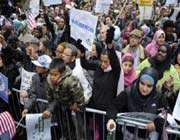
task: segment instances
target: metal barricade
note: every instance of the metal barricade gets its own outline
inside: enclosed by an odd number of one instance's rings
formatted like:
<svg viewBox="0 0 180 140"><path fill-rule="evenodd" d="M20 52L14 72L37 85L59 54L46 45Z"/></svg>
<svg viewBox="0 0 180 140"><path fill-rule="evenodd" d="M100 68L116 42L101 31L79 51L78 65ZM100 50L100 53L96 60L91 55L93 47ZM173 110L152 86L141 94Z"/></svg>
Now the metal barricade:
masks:
<svg viewBox="0 0 180 140"><path fill-rule="evenodd" d="M100 139L105 140L106 138L106 133L105 135L106 130L105 123L105 118L106 112L104 111L99 110L90 108L85 108L84 116L84 120L85 124L84 125L84 129L88 129L87 126L87 122L86 124L87 120L86 113L91 113L92 115L92 119L93 123L92 121L93 127L92 125L93 129L93 140L96 140L97 138L97 133L96 135L97 131L98 131L96 126L99 124L101 125L102 123L102 128L98 128L101 129L102 129L102 131L98 133L103 133L98 135L100 135L103 137ZM90 139L87 137L87 133L85 136L85 140L86 140ZM97 121L101 121L101 120L98 119L101 118L99 119L103 118L102 119L102 122L97 122ZM99 125L98 127L100 127Z"/></svg>
<svg viewBox="0 0 180 140"><path fill-rule="evenodd" d="M153 120L155 116L152 115L148 113L144 113L130 112L132 113L119 113L117 116L117 121L116 119L117 124L122 126L122 134L125 135L127 130L126 128L129 127L133 127L134 129L134 133L132 134L133 138L133 140L140 140L142 139L138 137L138 133L139 129L145 129L145 126ZM169 126L165 127L165 133L161 136L161 140L178 140L180 137L180 126L178 125L176 126ZM158 133L154 131L150 133L148 137L148 140L157 140L159 135L158 134ZM125 136L124 138L123 136L123 140L126 140ZM114 135L116 134L111 132L112 135ZM138 115L141 116L141 117L140 119L138 116ZM150 118L147 118L147 116L150 116ZM142 117L142 115L143 114L144 114L144 117ZM127 139L130 140L130 137ZM134 115L134 116L132 115L133 113ZM144 140L146 140L145 138ZM165 136L166 135L168 136Z"/></svg>
<svg viewBox="0 0 180 140"><path fill-rule="evenodd" d="M57 134L57 139L59 139L58 137L61 133L60 140L66 140L66 136L67 137L71 140L115 140L116 138L116 131L111 131L107 132L106 129L105 119L106 113L105 111L89 108L82 108L80 112L72 112L68 107L61 104L58 108L55 109L55 112L58 118L56 121L52 123L52 126L57 126L61 127L56 131L55 132L55 138ZM155 116L155 115L150 114L148 113L144 113L144 118L142 114L135 112L133 116L132 114L134 113L119 113L117 116L118 120L117 118L116 123L122 126L122 133L125 134L127 129L125 128L128 127L134 127L135 131L134 130L133 136L136 140L140 140L138 137L138 133L139 129L145 129L146 124L152 122ZM167 135L168 133L169 140L175 140L179 138L180 134L180 126L172 127L174 126L168 126L166 129ZM20 122L24 119L22 117L17 123L16 121L17 127L21 127L25 128L26 126L22 123ZM36 99L36 101L41 103L48 104L48 101L43 99ZM13 89L14 91L19 92L19 90ZM103 136L100 138L98 138L98 134L99 135ZM87 121L90 119L92 121ZM101 131L99 132L97 134L97 131ZM151 136L155 135L157 134L151 134L153 135ZM155 140L155 138L150 139ZM142 117L137 117L140 116Z"/></svg>
<svg viewBox="0 0 180 140"><path fill-rule="evenodd" d="M180 126L174 126L176 127L170 126L166 128L166 131L168 135L169 140L179 140L180 138Z"/></svg>

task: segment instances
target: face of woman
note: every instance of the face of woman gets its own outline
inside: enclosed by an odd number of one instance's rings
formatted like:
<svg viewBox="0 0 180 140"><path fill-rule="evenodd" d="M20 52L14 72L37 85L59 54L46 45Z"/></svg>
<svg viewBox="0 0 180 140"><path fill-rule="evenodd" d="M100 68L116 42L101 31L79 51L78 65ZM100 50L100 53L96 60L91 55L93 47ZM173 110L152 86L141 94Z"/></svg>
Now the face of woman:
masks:
<svg viewBox="0 0 180 140"><path fill-rule="evenodd" d="M95 56L96 58L97 56L96 45L94 44L93 43L91 53L91 57Z"/></svg>
<svg viewBox="0 0 180 140"><path fill-rule="evenodd" d="M101 68L104 70L108 68L110 64L110 61L108 55L104 55L102 54L100 58L101 64Z"/></svg>
<svg viewBox="0 0 180 140"><path fill-rule="evenodd" d="M148 80L141 80L139 83L139 90L142 95L145 96L149 95L153 89L153 87L152 83Z"/></svg>
<svg viewBox="0 0 180 140"><path fill-rule="evenodd" d="M131 70L133 66L133 63L130 61L126 61L122 63L123 70L125 74L128 74Z"/></svg>
<svg viewBox="0 0 180 140"><path fill-rule="evenodd" d="M161 34L157 39L157 44L159 45L163 45L165 41L165 37L164 34Z"/></svg>
<svg viewBox="0 0 180 140"><path fill-rule="evenodd" d="M165 46L161 46L158 50L156 57L156 59L162 62L166 60L167 54L167 48Z"/></svg>

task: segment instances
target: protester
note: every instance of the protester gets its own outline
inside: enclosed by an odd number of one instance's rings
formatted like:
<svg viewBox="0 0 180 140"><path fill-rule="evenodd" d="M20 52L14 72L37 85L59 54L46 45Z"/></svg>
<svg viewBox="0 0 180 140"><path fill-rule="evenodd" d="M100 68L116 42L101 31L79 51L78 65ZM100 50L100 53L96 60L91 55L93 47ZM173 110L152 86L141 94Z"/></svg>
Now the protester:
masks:
<svg viewBox="0 0 180 140"><path fill-rule="evenodd" d="M34 75L32 79L32 84L29 90L27 91L23 90L22 92L21 90L20 96L24 98L29 96L28 103L26 103L24 107L24 111L21 113L24 115L29 111L34 113L37 112L41 112L45 110L45 108L42 103L40 105L35 107L35 106L32 105L36 105L39 103L35 103L37 98L44 99L46 99L46 80L48 73L49 66L52 60L48 55L41 55L43 56L39 56L37 60L32 61L32 62L35 66L36 72L37 74Z"/></svg>
<svg viewBox="0 0 180 140"><path fill-rule="evenodd" d="M125 53L123 57L122 58L122 66L124 74L124 83L125 87L131 86L134 81L136 78L136 72L133 66L134 60L133 56L129 53Z"/></svg>
<svg viewBox="0 0 180 140"><path fill-rule="evenodd" d="M51 115L56 117L60 126L62 126L61 131L62 132L61 137L66 137L64 138L70 139L70 137L75 139L74 134L75 133L73 127L72 119L70 113L71 115L71 111L79 111L81 106L84 104L84 100L83 89L78 79L72 75L72 70L71 72L70 68L66 67L63 61L64 60L62 60L58 58L54 58L49 67L49 74L47 78L48 85L47 92L47 98L49 102L48 108L43 112L43 117L48 119ZM71 127L70 125L71 133L69 137L68 133L66 119L68 119L70 123L71 121ZM67 117L66 113L70 114Z"/></svg>
<svg viewBox="0 0 180 140"><path fill-rule="evenodd" d="M179 90L180 86L180 80L178 74L178 73L174 67L171 63L172 62L171 57L171 49L170 45L166 44L163 44L163 46L162 44L158 50L157 54L152 58L148 58L143 61L138 67L136 72L137 72L138 75L145 67L152 67L156 69L158 71L159 75L159 80L157 84L158 87L161 88L166 80L171 76L173 77L173 87L174 91Z"/></svg>
<svg viewBox="0 0 180 140"><path fill-rule="evenodd" d="M175 57L175 59L174 66L177 71L180 77L180 49L178 49L178 51Z"/></svg>
<svg viewBox="0 0 180 140"><path fill-rule="evenodd" d="M0 0L0 72L8 78L8 91L0 93L0 111L9 111L16 122L17 128L15 139L29 139L29 130L28 121L35 118L38 114L31 115L25 112L27 121L24 124L24 114L22 117L22 112L28 108L30 113L38 112L46 118L51 118L51 122L52 128L48 123L48 127L43 130L51 129L51 134L52 140L69 138L78 140L85 139L93 139L99 140L106 139L107 132L104 129L104 117L100 114L96 114L94 118L92 113L87 113L88 107L104 111L107 111L116 97L121 93L125 93L128 88L132 88L138 81L137 77L145 67L153 68L157 70L158 75L157 84L153 85L153 89L158 90L163 93L169 104L169 106L173 111L180 88L179 67L179 47L180 43L179 28L180 14L178 4L179 0L174 5L169 5L168 1L160 0L148 4L149 9L143 6L144 3L138 3L134 0L133 1L125 0L121 1L117 0L98 1L84 0L40 1L38 6L39 0L28 1L16 0ZM48 58L54 59L50 68L44 66L45 63L42 63L43 67L37 69L37 62L44 55L43 62ZM36 98L43 98L50 108L41 105L37 112L37 105L34 105ZM19 95L29 97L30 107L22 102ZM4 97L8 97L8 104L3 102ZM132 92L136 95L139 93L138 88ZM50 119L43 119L44 125ZM26 93L22 94L24 89L26 85ZM79 12L74 15L73 10ZM32 72L38 72L33 76ZM21 129L25 125L27 129ZM58 103L57 107L54 103ZM90 126L85 128L88 124ZM0 139L2 138L0 132Z"/></svg>
<svg viewBox="0 0 180 140"><path fill-rule="evenodd" d="M145 59L144 47L142 46L140 42L141 42L142 34L143 36L142 31L138 30L139 29L134 29L134 30L130 32L130 40L129 45L126 46L122 51L124 54L128 52L129 53L131 53L134 57L134 68L136 68L139 64L140 63Z"/></svg>
<svg viewBox="0 0 180 140"><path fill-rule="evenodd" d="M135 83L130 87L121 93L119 95L116 99L115 98L109 108L108 115L109 118L112 118L108 121L107 125L107 129L109 130L116 126L116 125L113 119L115 119L118 112L146 112L150 113L157 114L159 108L167 107L168 105L166 99L162 93L158 93L156 87L157 82L158 80L158 76L156 70L152 68L146 68L140 73L139 77ZM138 135L138 139L145 139L150 135L146 135L146 133L149 133L152 131L156 131L161 133L164 121L164 119L162 118L157 117L153 122L146 125L145 127L146 127L148 132L144 129L140 129ZM134 128L132 127L126 127L126 133L122 134L124 135L124 139L129 139L129 140L133 139Z"/></svg>
<svg viewBox="0 0 180 140"><path fill-rule="evenodd" d="M165 35L164 31L160 30L158 30L154 35L152 42L146 46L145 51L146 51L146 55L150 57L154 57L156 54L160 46L160 45L164 44L165 40Z"/></svg>

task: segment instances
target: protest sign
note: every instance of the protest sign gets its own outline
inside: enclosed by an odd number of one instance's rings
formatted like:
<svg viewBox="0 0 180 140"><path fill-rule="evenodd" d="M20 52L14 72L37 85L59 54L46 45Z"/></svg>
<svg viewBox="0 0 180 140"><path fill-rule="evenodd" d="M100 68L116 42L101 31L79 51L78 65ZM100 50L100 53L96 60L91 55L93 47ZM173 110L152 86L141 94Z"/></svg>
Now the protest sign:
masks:
<svg viewBox="0 0 180 140"><path fill-rule="evenodd" d="M26 71L23 67L21 73L21 83L20 90L28 90L30 87L32 83L32 78L35 73L34 72L30 72Z"/></svg>
<svg viewBox="0 0 180 140"><path fill-rule="evenodd" d="M139 5L142 6L152 6L153 4L153 0L139 0Z"/></svg>
<svg viewBox="0 0 180 140"><path fill-rule="evenodd" d="M26 117L26 123L27 139L30 140L51 140L51 134L50 130L51 124L51 119L44 119L42 118L42 114L27 114Z"/></svg>
<svg viewBox="0 0 180 140"><path fill-rule="evenodd" d="M57 5L62 3L62 0L43 0L43 2L44 6Z"/></svg>
<svg viewBox="0 0 180 140"><path fill-rule="evenodd" d="M0 98L7 103L8 103L8 78L1 73L0 74Z"/></svg>
<svg viewBox="0 0 180 140"><path fill-rule="evenodd" d="M153 10L153 7L151 6L139 6L140 13L139 18L140 16L140 20L147 20L151 19Z"/></svg>
<svg viewBox="0 0 180 140"><path fill-rule="evenodd" d="M176 103L174 107L173 114L173 118L178 119L176 120L180 121L180 90L177 98Z"/></svg>
<svg viewBox="0 0 180 140"><path fill-rule="evenodd" d="M28 88L29 90L32 83L32 78L35 73L33 72L29 72L27 71L23 68L22 67L21 74L21 79L20 92L22 90L26 90L27 92ZM21 104L26 104L28 100L28 98L24 98L20 97L20 100Z"/></svg>
<svg viewBox="0 0 180 140"><path fill-rule="evenodd" d="M166 5L167 6L172 5L176 5L177 4L177 0L166 0L165 6Z"/></svg>
<svg viewBox="0 0 180 140"><path fill-rule="evenodd" d="M82 40L82 44L88 49L90 50L91 45L92 46L95 36L96 29L97 23L98 18L90 13L82 10L78 10L73 8L70 12L70 17L71 33L71 37L72 37L77 40L77 39L81 39Z"/></svg>
<svg viewBox="0 0 180 140"><path fill-rule="evenodd" d="M140 20L147 20L151 19L153 10L153 0L139 0L138 2L139 4L139 8L140 14L139 17L140 15Z"/></svg>
<svg viewBox="0 0 180 140"><path fill-rule="evenodd" d="M175 7L174 10L173 14L170 16L170 19L174 21L176 21L176 19L178 15L178 14L180 11L180 7Z"/></svg>
<svg viewBox="0 0 180 140"><path fill-rule="evenodd" d="M96 0L95 12L98 13L106 13L107 14L109 10L111 2L111 0Z"/></svg>
<svg viewBox="0 0 180 140"><path fill-rule="evenodd" d="M30 0L29 4L29 8L34 18L39 15L40 4L40 0Z"/></svg>

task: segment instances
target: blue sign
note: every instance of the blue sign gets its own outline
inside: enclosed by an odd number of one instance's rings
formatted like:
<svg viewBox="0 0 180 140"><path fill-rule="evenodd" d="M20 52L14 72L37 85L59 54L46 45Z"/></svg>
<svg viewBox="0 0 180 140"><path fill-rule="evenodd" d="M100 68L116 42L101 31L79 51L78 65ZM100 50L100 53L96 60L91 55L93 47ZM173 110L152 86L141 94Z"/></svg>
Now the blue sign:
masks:
<svg viewBox="0 0 180 140"><path fill-rule="evenodd" d="M0 98L3 99L7 104L8 102L8 78L1 73L0 74Z"/></svg>

